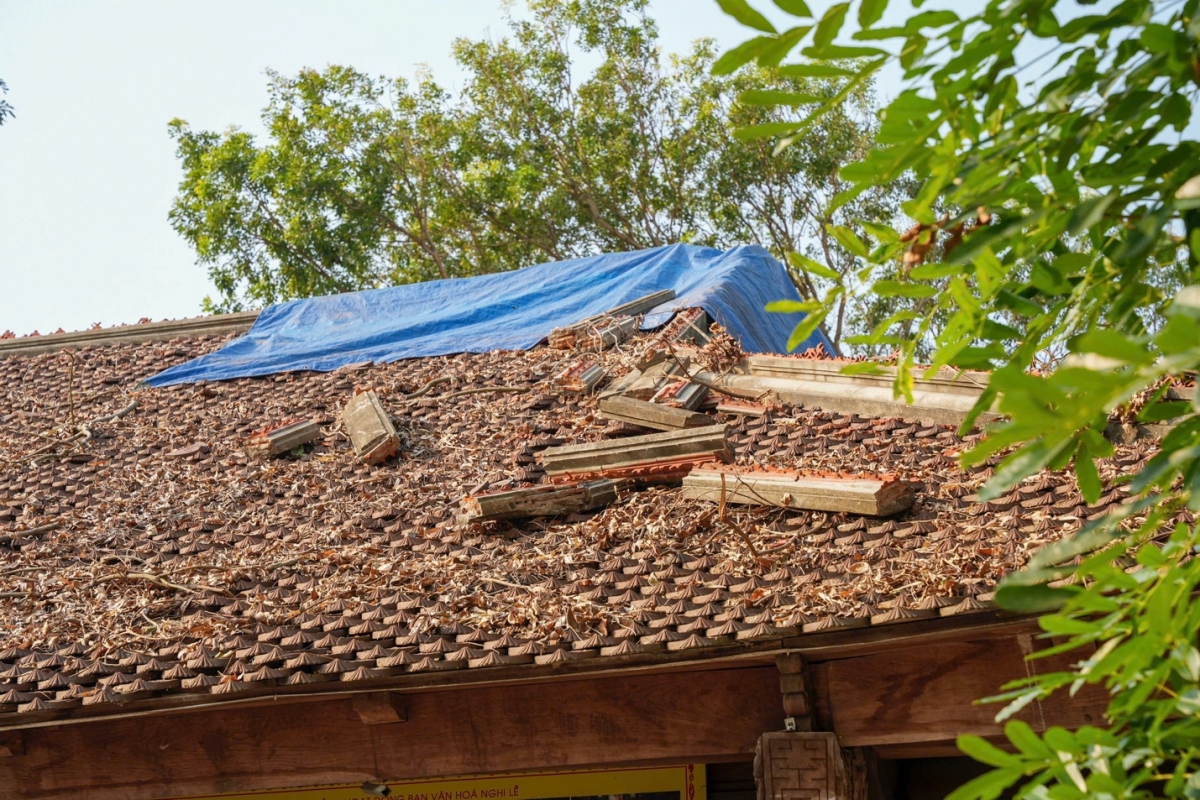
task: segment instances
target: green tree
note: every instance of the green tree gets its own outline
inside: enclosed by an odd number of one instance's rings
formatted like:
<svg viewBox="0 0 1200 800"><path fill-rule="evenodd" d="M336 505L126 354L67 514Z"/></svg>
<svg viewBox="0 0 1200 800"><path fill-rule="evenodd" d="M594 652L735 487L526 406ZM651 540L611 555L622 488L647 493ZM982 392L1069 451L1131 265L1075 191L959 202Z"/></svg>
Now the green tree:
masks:
<svg viewBox="0 0 1200 800"><path fill-rule="evenodd" d="M975 414L995 406L1005 417L963 461L1005 455L981 497L992 499L1044 469L1074 468L1082 494L1092 503L1116 483L1130 482L1132 501L1045 550L999 587L997 602L1012 609L1042 612L1041 627L1063 642L1041 654L1076 652L1074 668L1006 686L1001 720L1034 699L1092 682L1110 691L1107 726L1036 733L1018 720L1006 723L1012 754L972 737L960 737L961 748L996 768L956 792L956 798L993 798L1009 788L1028 798L1200 796L1200 607L1195 514L1200 507L1200 404L1168 398L1171 384L1191 383L1200 364L1200 148L1196 140L1195 100L1200 76L1200 0L1120 0L1095 8L1050 0L993 0L965 18L949 10L892 9L900 24L883 24L889 0L842 1L812 13L803 0L774 0L798 24L781 32L744 0L717 0L726 11L761 34L721 58L727 68L751 61L773 66L798 53L778 71L799 76L841 76L847 92L886 69L899 69L907 85L882 111L876 150L840 171L846 186L834 208L908 173L920 188L903 210L916 223L906 235L871 227L864 275L876 296L913 298L923 304L883 320L859 340L898 348L897 394L910 394L919 343L929 342L933 364L993 371ZM1146 469L1130 475L1103 433L1117 410L1146 422L1177 420ZM795 125L743 127L738 136L792 146L828 114L833 104L800 98L807 113ZM1066 355L1049 373L1029 370L1046 351ZM830 303L813 301L804 328L819 323ZM753 95L745 102L787 102L787 98ZM833 285L826 300L847 290Z"/></svg>
<svg viewBox="0 0 1200 800"><path fill-rule="evenodd" d="M829 217L826 209L841 185L837 170L869 152L877 125L868 81L846 92L841 78L783 76L753 65L714 77L715 47L702 40L685 56L662 57L645 0L531 0L529 20L511 19L509 35L501 40L456 41L453 54L466 75L461 92L451 95L426 74L411 82L372 77L343 66L291 76L270 75L270 102L262 115L269 137L261 143L245 131L197 132L178 119L170 125L185 175L169 219L192 245L218 290L207 309L226 310L312 295L513 269L545 261L683 242L720 246L758 242L779 255L800 250L816 267L797 257L794 277L804 297L818 297L834 282L852 281L858 257L826 232L829 221L863 233L854 218L889 221L897 214L903 183L868 191ZM776 157L769 142L747 147L733 137L734 126L795 122L796 112L736 103L740 91L764 85L776 91L842 98L810 135L810 146ZM847 328L861 315L848 295L840 312Z"/></svg>
<svg viewBox="0 0 1200 800"><path fill-rule="evenodd" d="M15 112L11 105L5 100L0 99L0 125L3 124L6 118L15 117ZM0 80L0 94L7 94L8 90L7 84L2 80Z"/></svg>

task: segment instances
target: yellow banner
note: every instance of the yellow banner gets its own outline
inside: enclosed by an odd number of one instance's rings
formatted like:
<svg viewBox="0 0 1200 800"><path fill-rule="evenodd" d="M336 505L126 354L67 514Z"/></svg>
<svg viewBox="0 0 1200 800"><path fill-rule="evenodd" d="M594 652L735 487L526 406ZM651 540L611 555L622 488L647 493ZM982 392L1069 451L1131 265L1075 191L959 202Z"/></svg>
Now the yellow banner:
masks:
<svg viewBox="0 0 1200 800"><path fill-rule="evenodd" d="M387 796L395 800L602 800L706 800L706 781L704 764L671 767L527 773L417 781L396 781L387 783L390 794L384 795L380 788L372 786L369 794L361 784L273 790L192 797L186 800L369 800L374 797Z"/></svg>

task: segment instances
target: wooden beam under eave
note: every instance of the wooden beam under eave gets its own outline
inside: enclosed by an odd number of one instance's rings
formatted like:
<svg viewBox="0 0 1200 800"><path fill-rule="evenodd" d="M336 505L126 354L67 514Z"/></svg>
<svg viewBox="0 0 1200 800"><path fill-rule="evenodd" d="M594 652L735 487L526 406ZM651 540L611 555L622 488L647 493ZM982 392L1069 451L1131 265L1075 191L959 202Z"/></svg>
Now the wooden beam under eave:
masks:
<svg viewBox="0 0 1200 800"><path fill-rule="evenodd" d="M1004 725L994 720L1002 704L975 705L976 700L999 693L1002 684L1034 674L1060 670L1080 658L1080 653L1066 654L1046 659L1026 660L1026 656L1047 643L1025 634L1003 638L939 643L859 657L824 662L811 667L817 698L816 719L836 732L844 746L872 746L945 741L967 733L988 737L1001 736ZM1045 701L1032 703L1016 715L1040 732L1053 724L1073 729L1083 725L1102 725L1108 696L1098 687L1086 686L1072 698L1060 691Z"/></svg>
<svg viewBox="0 0 1200 800"><path fill-rule="evenodd" d="M761 733L784 727L775 667L635 676L406 694L404 724L364 724L351 699L248 708L216 708L205 712L22 730L24 754L0 759L0 797L22 800L87 797L91 800L132 800L375 780L411 779L551 768L749 760Z"/></svg>

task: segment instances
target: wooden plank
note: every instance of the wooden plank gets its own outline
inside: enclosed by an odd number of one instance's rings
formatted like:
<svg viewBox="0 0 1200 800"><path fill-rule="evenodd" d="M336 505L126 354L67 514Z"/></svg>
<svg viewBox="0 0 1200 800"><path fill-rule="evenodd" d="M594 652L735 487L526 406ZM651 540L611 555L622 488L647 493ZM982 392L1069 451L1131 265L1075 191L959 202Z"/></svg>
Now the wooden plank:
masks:
<svg viewBox="0 0 1200 800"><path fill-rule="evenodd" d="M357 394L347 402L342 414L344 423L356 453L368 463L379 463L395 453L399 448L399 438L389 416L384 409L375 391L366 391Z"/></svg>
<svg viewBox="0 0 1200 800"><path fill-rule="evenodd" d="M818 687L818 720L824 712L844 745L876 745L949 740L965 732L989 737L1003 734L1003 724L994 720L1002 705L975 705L975 700L998 693L1001 684L1039 672L1054 671L1079 658L1079 654L1028 662L1023 659L1039 641L1023 634L1017 637L969 642L948 642L814 665L813 680ZM1073 728L1086 724L1101 724L1107 699L1103 690L1085 686L1074 698L1054 697L1048 702L1035 702L1016 715L1040 731L1053 724Z"/></svg>
<svg viewBox="0 0 1200 800"><path fill-rule="evenodd" d="M545 684L406 694L407 723L364 725L350 698L311 704L212 709L204 712L23 730L24 754L0 759L0 797L16 800L86 797L90 800L127 800L277 789L317 784L410 779L554 768L749 760L761 732L784 727L773 666L676 674L629 676Z"/></svg>
<svg viewBox="0 0 1200 800"><path fill-rule="evenodd" d="M710 425L705 427L673 432L652 434L547 448L539 455L547 475L580 474L691 455L708 455L720 460L729 460L731 456L725 427L721 425Z"/></svg>
<svg viewBox="0 0 1200 800"><path fill-rule="evenodd" d="M544 485L466 497L462 501L463 521L469 523L489 520L512 519L542 516L553 516L598 508L615 500L619 482L614 480L599 480L564 486Z"/></svg>
<svg viewBox="0 0 1200 800"><path fill-rule="evenodd" d="M799 653L812 663L858 657L945 642L979 641L988 638L1002 639L1039 631L1036 617L1017 616L993 610L957 616L915 619L902 624L870 626L864 628L835 630L786 636L782 643L785 650Z"/></svg>
<svg viewBox="0 0 1200 800"><path fill-rule="evenodd" d="M665 431L675 431L717 425L717 421L706 414L652 403L624 396L607 396L601 398L599 405L600 413L605 418Z"/></svg>
<svg viewBox="0 0 1200 800"><path fill-rule="evenodd" d="M912 485L891 477L872 478L856 477L817 477L771 471L730 468L697 468L684 478L682 496L689 499L740 504L765 505L787 508L862 514L876 516L893 515L910 507L913 501Z"/></svg>

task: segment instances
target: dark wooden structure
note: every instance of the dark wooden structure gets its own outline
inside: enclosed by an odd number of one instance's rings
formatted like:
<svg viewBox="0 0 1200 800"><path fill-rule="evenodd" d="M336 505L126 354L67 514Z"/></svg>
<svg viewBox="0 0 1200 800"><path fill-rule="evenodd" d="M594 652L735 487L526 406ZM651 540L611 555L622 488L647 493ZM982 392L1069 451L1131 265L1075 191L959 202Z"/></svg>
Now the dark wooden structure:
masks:
<svg viewBox="0 0 1200 800"><path fill-rule="evenodd" d="M22 800L87 796L89 800L158 798L315 785L560 768L695 763L749 765L758 751L757 784L760 799L889 797L896 770L881 772L878 765L900 759L955 756L954 737L967 732L995 738L1002 734L995 707L972 704L1007 680L1063 663L1024 658L1042 645L1032 621L985 614L803 636L768 648L712 648L702 656L669 653L577 662L549 668L521 665L478 671L409 675L351 689L338 683L249 697L169 697L99 714L15 724L0 731L0 796ZM1105 697L1086 692L1027 707L1020 715L1035 728L1101 723Z"/></svg>

